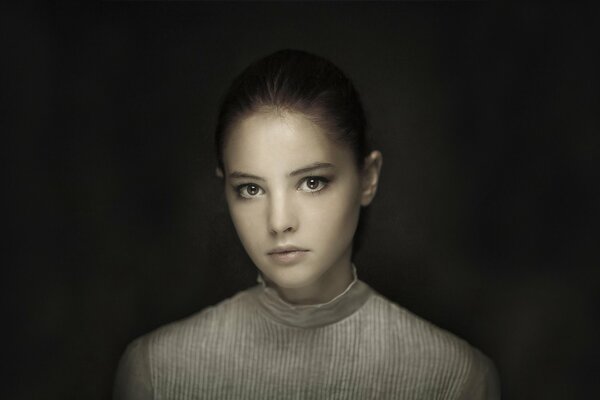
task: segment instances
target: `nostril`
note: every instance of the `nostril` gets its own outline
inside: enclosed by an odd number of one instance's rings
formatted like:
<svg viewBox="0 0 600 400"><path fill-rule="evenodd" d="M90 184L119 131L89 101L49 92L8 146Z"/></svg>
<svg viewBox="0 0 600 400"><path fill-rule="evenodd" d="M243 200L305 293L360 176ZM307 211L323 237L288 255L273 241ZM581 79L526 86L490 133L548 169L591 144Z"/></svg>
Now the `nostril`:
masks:
<svg viewBox="0 0 600 400"><path fill-rule="evenodd" d="M273 235L275 235L279 233L280 232L282 233L293 232L294 230L293 226L289 226L283 229L271 228L270 227L269 232Z"/></svg>

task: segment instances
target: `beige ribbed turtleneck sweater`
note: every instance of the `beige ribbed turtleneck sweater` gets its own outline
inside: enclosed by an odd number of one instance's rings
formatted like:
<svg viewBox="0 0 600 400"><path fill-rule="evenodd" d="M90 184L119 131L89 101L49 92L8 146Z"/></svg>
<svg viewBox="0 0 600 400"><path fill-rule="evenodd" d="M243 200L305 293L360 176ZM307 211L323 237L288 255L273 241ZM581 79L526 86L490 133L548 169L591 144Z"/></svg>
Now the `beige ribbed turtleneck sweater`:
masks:
<svg viewBox="0 0 600 400"><path fill-rule="evenodd" d="M356 277L343 293L324 305L294 306L283 301L275 291L262 283L185 319L163 327L132 342L128 347L119 365L115 387L115 400L260 399L499 399L497 375L490 361L466 342L418 317L375 292Z"/></svg>

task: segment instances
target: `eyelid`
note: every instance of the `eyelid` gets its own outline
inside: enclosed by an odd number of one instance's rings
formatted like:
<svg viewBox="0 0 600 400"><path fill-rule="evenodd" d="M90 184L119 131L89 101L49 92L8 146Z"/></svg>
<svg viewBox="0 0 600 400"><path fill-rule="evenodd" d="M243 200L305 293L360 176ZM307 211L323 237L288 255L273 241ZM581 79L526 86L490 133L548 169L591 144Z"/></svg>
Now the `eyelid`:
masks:
<svg viewBox="0 0 600 400"><path fill-rule="evenodd" d="M245 200L249 200L260 196L265 193L265 190L259 185L255 183L249 182L248 183L244 183L236 185L233 185L233 189L236 194L240 199ZM246 196L242 195L242 191L243 189L248 187L249 186L254 186L258 188L259 189L259 193L257 195L253 196Z"/></svg>
<svg viewBox="0 0 600 400"><path fill-rule="evenodd" d="M300 187L310 179L314 179L318 181L319 181L322 186L321 188L313 190L308 190L305 192L312 193L316 193L321 191L327 188L327 187L331 181L331 179L327 177L323 176L320 176L310 175L302 178L299 182L297 186L297 190L302 190Z"/></svg>

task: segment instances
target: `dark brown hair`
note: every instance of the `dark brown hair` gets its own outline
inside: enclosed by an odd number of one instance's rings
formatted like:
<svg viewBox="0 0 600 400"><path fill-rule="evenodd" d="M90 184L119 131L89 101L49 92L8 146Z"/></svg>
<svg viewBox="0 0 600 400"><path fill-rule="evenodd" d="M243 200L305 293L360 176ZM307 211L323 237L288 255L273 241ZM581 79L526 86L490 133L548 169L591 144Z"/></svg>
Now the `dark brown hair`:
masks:
<svg viewBox="0 0 600 400"><path fill-rule="evenodd" d="M251 64L236 77L225 96L220 108L215 135L215 142L218 165L223 171L223 149L227 135L234 124L250 114L263 111L292 112L300 112L327 132L334 140L348 145L354 152L358 166L362 166L364 158L368 151L366 137L366 119L359 95L351 82L338 67L326 59L303 51L286 49L275 52Z"/></svg>

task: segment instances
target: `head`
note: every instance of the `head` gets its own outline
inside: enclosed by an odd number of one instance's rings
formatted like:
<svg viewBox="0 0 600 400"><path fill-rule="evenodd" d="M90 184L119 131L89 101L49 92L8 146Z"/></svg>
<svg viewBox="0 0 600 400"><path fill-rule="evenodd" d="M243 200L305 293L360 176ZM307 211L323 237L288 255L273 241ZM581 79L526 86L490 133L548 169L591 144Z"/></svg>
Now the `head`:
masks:
<svg viewBox="0 0 600 400"><path fill-rule="evenodd" d="M224 100L219 115L216 133L218 174L224 178L226 198L233 223L244 247L266 281L277 289L283 297L296 302L322 301L349 283L354 240L362 208L370 204L376 192L382 160L380 152L368 150L366 135L366 120L359 96L349 79L329 61L302 51L284 50L270 55L250 65L235 79Z"/></svg>

